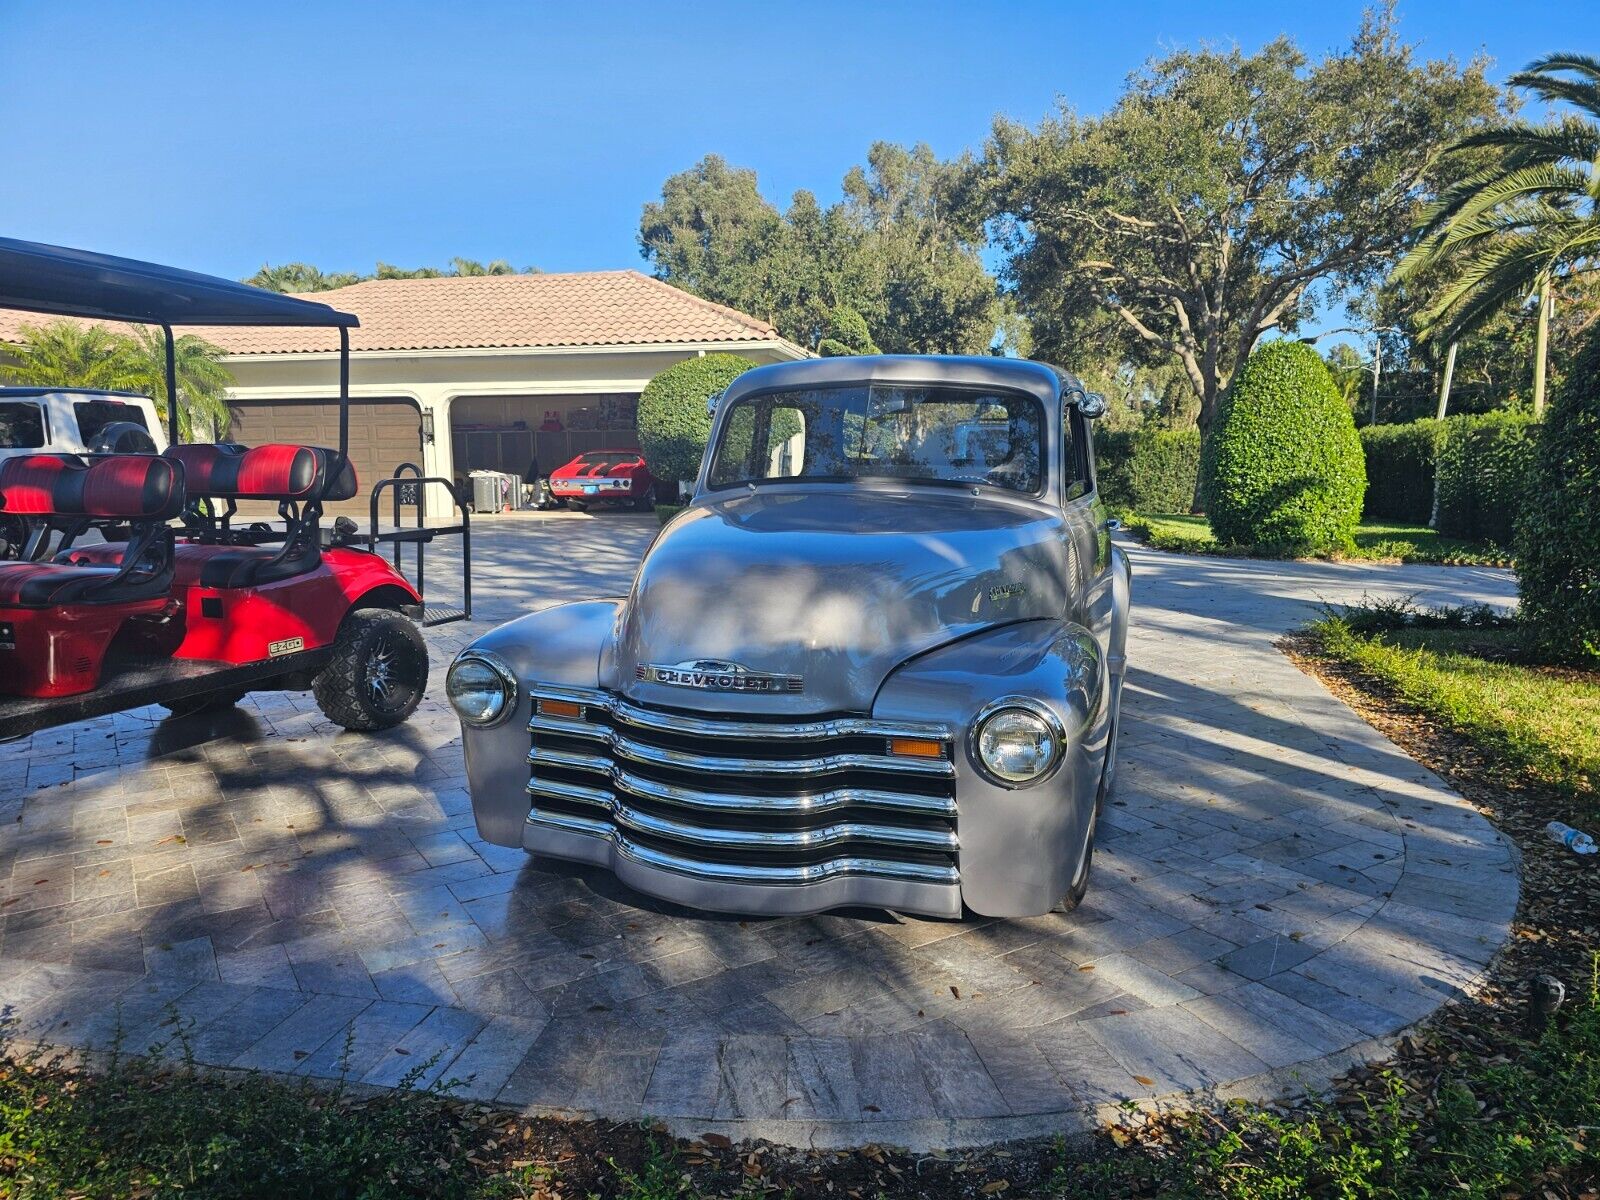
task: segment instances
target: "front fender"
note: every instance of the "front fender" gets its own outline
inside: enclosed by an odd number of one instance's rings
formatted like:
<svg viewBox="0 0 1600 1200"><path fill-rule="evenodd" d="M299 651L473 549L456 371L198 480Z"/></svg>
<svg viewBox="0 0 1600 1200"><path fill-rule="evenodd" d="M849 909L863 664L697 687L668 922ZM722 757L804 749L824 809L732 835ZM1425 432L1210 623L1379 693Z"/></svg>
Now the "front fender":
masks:
<svg viewBox="0 0 1600 1200"><path fill-rule="evenodd" d="M483 838L493 844L520 847L529 810L527 758L531 745L527 727L531 717L530 682L593 689L598 686L600 656L613 639L620 598L557 605L501 625L470 644L462 653L481 651L494 655L509 668L518 682L518 696L512 712L498 724L485 730L463 726L464 752L476 823Z"/></svg>
<svg viewBox="0 0 1600 1200"><path fill-rule="evenodd" d="M887 678L874 703L875 718L941 722L955 730L956 795L962 898L968 908L987 916L1014 917L1047 913L1067 892L1092 825L1107 734L1109 678L1105 654L1089 630L1070 622L1039 620L1013 624L953 643L909 661ZM1063 760L1053 775L1031 787L1007 788L990 781L975 764L974 718L993 701L1013 695L1046 704L1059 719L1069 738Z"/></svg>

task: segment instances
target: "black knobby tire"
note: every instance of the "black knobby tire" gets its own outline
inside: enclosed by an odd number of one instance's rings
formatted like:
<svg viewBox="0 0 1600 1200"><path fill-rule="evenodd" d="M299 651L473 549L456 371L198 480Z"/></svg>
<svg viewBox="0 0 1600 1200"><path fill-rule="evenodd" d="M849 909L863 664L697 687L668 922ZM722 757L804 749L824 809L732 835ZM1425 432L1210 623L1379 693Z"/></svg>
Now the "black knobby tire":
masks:
<svg viewBox="0 0 1600 1200"><path fill-rule="evenodd" d="M229 691L194 696L161 704L175 719L199 714L221 712L233 708L247 694L243 691Z"/></svg>
<svg viewBox="0 0 1600 1200"><path fill-rule="evenodd" d="M395 727L411 715L424 695L428 678L427 648L418 627L404 615L387 609L359 609L345 616L335 640L333 657L313 681L313 693L322 712L335 723L351 731L374 731Z"/></svg>

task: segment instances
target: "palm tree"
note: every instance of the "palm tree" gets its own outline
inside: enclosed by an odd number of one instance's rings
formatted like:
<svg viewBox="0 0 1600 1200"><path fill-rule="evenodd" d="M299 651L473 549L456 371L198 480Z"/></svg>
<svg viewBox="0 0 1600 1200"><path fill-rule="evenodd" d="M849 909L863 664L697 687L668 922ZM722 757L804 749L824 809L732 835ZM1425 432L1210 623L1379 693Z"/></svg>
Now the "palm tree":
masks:
<svg viewBox="0 0 1600 1200"><path fill-rule="evenodd" d="M214 440L228 427L230 412L226 397L227 389L233 382L233 375L220 361L221 349L195 335L183 334L174 339L174 361L179 403L179 434L184 441L194 440L197 435L204 441ZM137 384L134 390L151 396L163 411L166 400L165 340L161 332L151 327L135 326L131 345L130 365Z"/></svg>
<svg viewBox="0 0 1600 1200"><path fill-rule="evenodd" d="M1509 305L1537 295L1539 328L1535 358L1534 411L1542 414L1548 329L1553 304L1552 279L1592 268L1600 239L1600 58L1568 53L1541 58L1508 81L1548 103L1565 103L1578 111L1547 122L1514 121L1470 135L1450 147L1454 154L1492 153L1494 161L1444 190L1419 222L1419 242L1397 267L1394 278L1403 280L1430 268L1447 267L1453 277L1421 317L1425 336L1450 341L1481 327Z"/></svg>
<svg viewBox="0 0 1600 1200"><path fill-rule="evenodd" d="M160 409L166 403L165 340L158 330L136 325L131 336L115 332L101 325L59 320L41 327L24 325L20 330L22 342L5 350L6 359L0 359L0 379L17 385L41 387L79 387L134 392L151 397ZM179 433L188 441L198 432L212 438L227 425L226 389L234 379L219 360L222 350L192 334L177 337L174 356L179 395Z"/></svg>
<svg viewBox="0 0 1600 1200"><path fill-rule="evenodd" d="M59 319L44 326L23 325L19 331L21 342L4 350L9 361L0 362L0 372L8 383L24 386L47 387L80 387L119 391L135 390L125 338L101 325L86 325Z"/></svg>

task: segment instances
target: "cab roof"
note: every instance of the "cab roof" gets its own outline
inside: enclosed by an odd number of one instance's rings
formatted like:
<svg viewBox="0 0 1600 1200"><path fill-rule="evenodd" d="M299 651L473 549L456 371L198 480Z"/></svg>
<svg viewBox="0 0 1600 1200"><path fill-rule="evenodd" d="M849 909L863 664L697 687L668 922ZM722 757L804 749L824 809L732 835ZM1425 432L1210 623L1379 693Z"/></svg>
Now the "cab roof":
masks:
<svg viewBox="0 0 1600 1200"><path fill-rule="evenodd" d="M728 400L755 392L878 383L1004 388L1029 392L1050 405L1082 387L1076 378L1052 366L1029 360L996 356L876 355L872 356L843 356L785 362L759 367L741 374L727 389Z"/></svg>
<svg viewBox="0 0 1600 1200"><path fill-rule="evenodd" d="M0 307L58 316L173 326L274 326L357 327L358 318L321 303L308 301L195 272L93 252L0 237Z"/></svg>

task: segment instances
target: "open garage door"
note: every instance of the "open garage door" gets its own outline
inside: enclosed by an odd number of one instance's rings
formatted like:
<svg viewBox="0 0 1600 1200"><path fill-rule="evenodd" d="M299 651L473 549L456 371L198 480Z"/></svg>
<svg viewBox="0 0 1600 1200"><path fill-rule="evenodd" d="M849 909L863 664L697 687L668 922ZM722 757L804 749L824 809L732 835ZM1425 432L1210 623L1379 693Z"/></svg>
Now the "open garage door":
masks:
<svg viewBox="0 0 1600 1200"><path fill-rule="evenodd" d="M326 505L326 512L350 515L366 527L370 490L377 481L390 476L401 462L421 463L422 447L420 409L415 402L402 398L350 400L349 448L360 485L356 500ZM338 404L326 401L240 400L230 403L234 413L229 438L249 446L273 442L338 447Z"/></svg>

